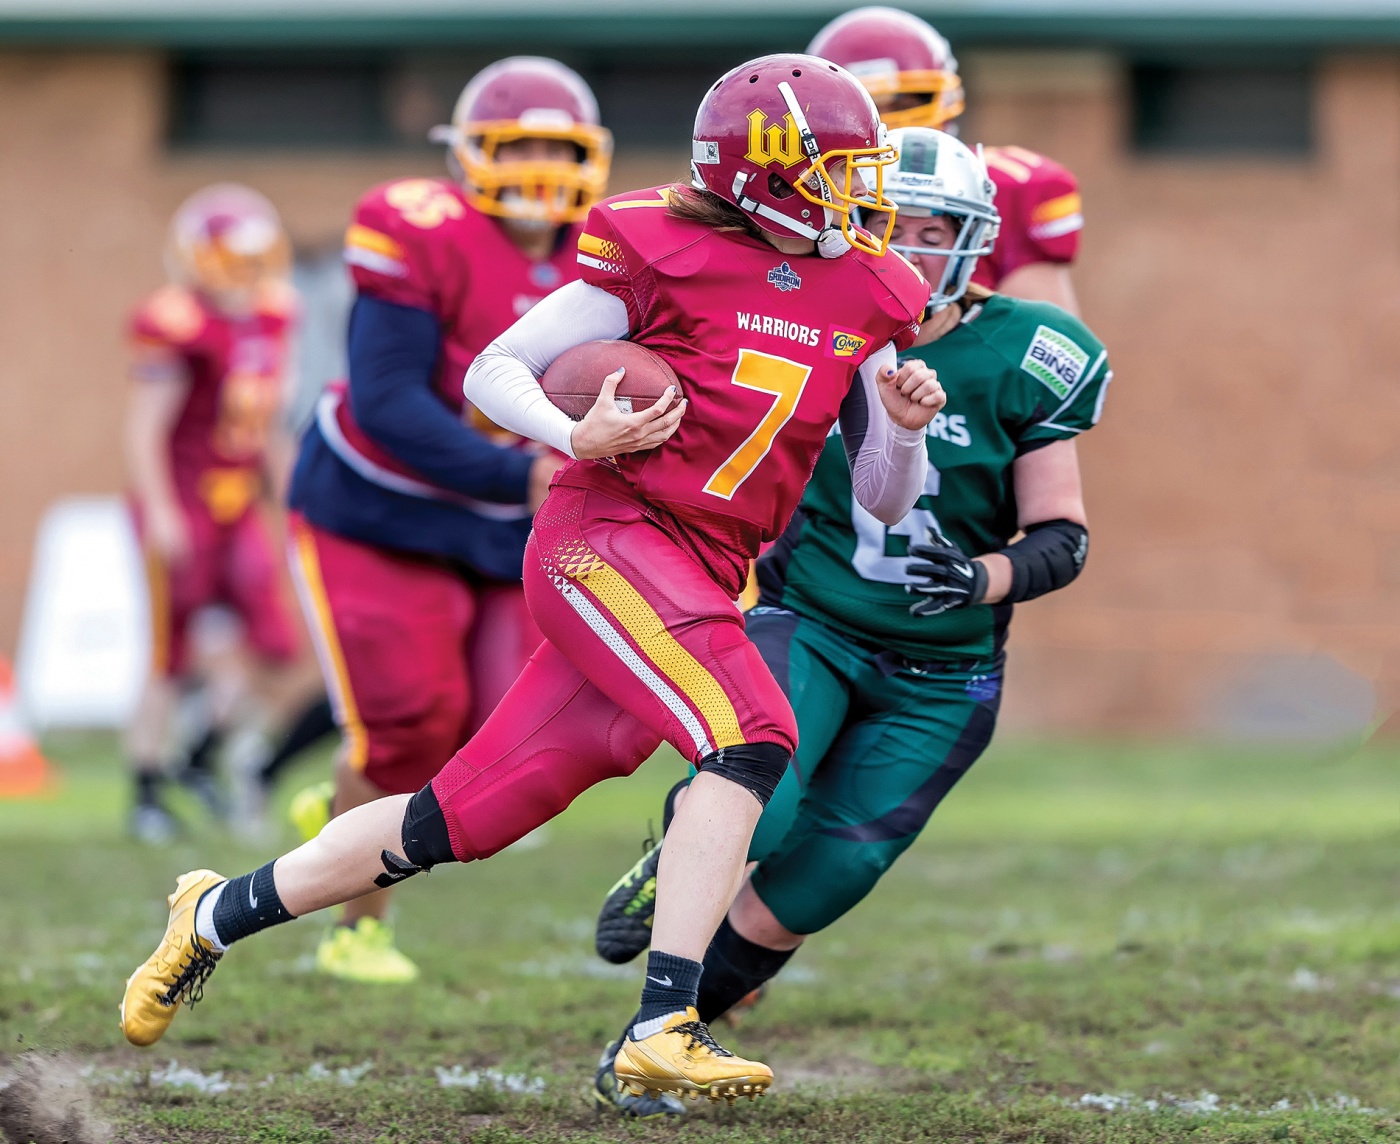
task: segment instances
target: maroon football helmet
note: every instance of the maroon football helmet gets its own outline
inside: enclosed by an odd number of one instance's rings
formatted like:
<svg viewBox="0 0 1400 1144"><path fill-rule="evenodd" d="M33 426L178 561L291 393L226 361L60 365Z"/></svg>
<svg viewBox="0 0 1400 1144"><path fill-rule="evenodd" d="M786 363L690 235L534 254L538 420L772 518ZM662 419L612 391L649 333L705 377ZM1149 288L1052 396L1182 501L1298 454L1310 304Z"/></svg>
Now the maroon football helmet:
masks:
<svg viewBox="0 0 1400 1144"><path fill-rule="evenodd" d="M208 186L194 193L181 204L171 222L166 251L166 267L173 281L198 290L232 313L247 309L259 291L290 276L290 245L277 212L265 195L240 184L224 183Z"/></svg>
<svg viewBox="0 0 1400 1144"><path fill-rule="evenodd" d="M454 109L452 125L435 128L429 137L448 144L461 171L466 198L480 211L494 216L556 225L581 219L604 192L611 160L612 137L599 123L598 103L587 84L578 74L553 59L520 56L498 61L479 72L463 90ZM500 159L497 154L500 145L522 139L562 140L575 145L576 159L562 161Z"/></svg>
<svg viewBox="0 0 1400 1144"><path fill-rule="evenodd" d="M884 170L896 160L872 99L858 79L839 66L813 56L792 53L766 56L731 70L712 86L698 109L693 135L692 182L749 213L760 228L777 236L813 238L823 256L834 257L853 247L879 256L885 252L896 208L883 194ZM850 211L859 205L884 222L883 233L872 235L854 226Z"/></svg>
<svg viewBox="0 0 1400 1144"><path fill-rule="evenodd" d="M963 112L964 100L957 62L946 39L922 19L900 10L879 5L851 10L827 24L809 45L808 52L841 65L858 77L874 98L889 129L918 126L940 129Z"/></svg>

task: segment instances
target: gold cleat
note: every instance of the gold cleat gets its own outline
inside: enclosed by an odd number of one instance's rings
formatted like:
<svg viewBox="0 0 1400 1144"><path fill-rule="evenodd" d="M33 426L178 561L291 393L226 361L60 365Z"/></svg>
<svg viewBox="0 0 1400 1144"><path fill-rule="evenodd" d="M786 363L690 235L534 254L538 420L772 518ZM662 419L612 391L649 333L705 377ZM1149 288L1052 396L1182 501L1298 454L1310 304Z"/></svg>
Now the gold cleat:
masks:
<svg viewBox="0 0 1400 1144"><path fill-rule="evenodd" d="M121 1006L121 1028L127 1040L137 1046L150 1046L160 1039L172 1022L181 1001L191 1007L202 998L204 984L222 955L194 933L196 907L204 893L226 880L214 871L198 870L180 876L174 892L167 899L170 915L162 941L150 958L128 978Z"/></svg>
<svg viewBox="0 0 1400 1144"><path fill-rule="evenodd" d="M717 1044L693 1007L667 1017L659 1029L640 1040L625 1037L615 1059L614 1070L618 1085L637 1096L656 1096L666 1091L699 1100L702 1095L712 1101L733 1100L740 1096L753 1098L767 1090L773 1079L772 1071L764 1064L739 1057Z"/></svg>

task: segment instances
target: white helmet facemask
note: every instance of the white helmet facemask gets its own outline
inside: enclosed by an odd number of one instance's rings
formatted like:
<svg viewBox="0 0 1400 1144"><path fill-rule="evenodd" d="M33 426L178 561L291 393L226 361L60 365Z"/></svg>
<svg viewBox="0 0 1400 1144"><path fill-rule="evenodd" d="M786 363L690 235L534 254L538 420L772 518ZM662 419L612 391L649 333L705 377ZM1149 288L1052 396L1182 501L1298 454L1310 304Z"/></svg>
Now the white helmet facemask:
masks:
<svg viewBox="0 0 1400 1144"><path fill-rule="evenodd" d="M945 258L943 273L935 285L929 304L931 312L941 309L963 297L980 258L990 254L1001 223L993 201L995 190L980 155L947 133L927 128L902 128L891 133L891 144L901 153L897 167L886 176L885 194L899 206L899 225L905 235L918 234L920 219L938 215L954 220L957 232L951 246L931 247L907 241L891 241L891 247L905 256L920 255Z"/></svg>

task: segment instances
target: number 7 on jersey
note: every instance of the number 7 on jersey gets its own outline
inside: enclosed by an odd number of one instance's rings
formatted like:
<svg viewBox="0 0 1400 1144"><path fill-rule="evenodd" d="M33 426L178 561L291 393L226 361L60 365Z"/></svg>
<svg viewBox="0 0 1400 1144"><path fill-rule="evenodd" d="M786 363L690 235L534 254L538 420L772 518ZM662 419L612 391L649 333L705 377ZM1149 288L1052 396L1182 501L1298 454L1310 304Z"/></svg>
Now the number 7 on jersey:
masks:
<svg viewBox="0 0 1400 1144"><path fill-rule="evenodd" d="M754 431L709 479L704 487L706 493L730 500L770 450L777 434L792 417L812 371L810 367L780 357L742 348L730 382L744 388L773 395L773 403Z"/></svg>

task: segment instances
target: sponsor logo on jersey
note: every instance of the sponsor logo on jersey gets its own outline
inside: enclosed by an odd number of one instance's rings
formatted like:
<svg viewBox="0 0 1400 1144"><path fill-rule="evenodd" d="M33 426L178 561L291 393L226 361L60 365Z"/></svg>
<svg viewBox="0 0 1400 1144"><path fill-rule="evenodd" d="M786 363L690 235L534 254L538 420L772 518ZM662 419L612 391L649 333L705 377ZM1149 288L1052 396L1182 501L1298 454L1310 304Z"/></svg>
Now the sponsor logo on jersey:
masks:
<svg viewBox="0 0 1400 1144"><path fill-rule="evenodd" d="M1050 327L1040 325L1021 363L1021 368L1039 381L1062 399L1070 394L1078 382L1089 362L1089 355L1071 339Z"/></svg>
<svg viewBox="0 0 1400 1144"><path fill-rule="evenodd" d="M827 356L840 359L847 359L855 357L863 351L869 340L866 336L837 328L833 328L830 334L826 352Z"/></svg>
<svg viewBox="0 0 1400 1144"><path fill-rule="evenodd" d="M740 311L735 314L738 330L784 338L815 349L820 343L820 333L819 329L778 318Z"/></svg>
<svg viewBox="0 0 1400 1144"><path fill-rule="evenodd" d="M782 123L768 125L766 112L757 108L747 115L749 125L748 146L745 158L761 167L777 161L785 168L791 167L803 161L805 154L802 147L801 134L790 112L785 114Z"/></svg>
<svg viewBox="0 0 1400 1144"><path fill-rule="evenodd" d="M789 263L784 261L781 265L770 270L767 275L767 282L775 287L781 292L785 293L801 288L802 280L791 268Z"/></svg>

